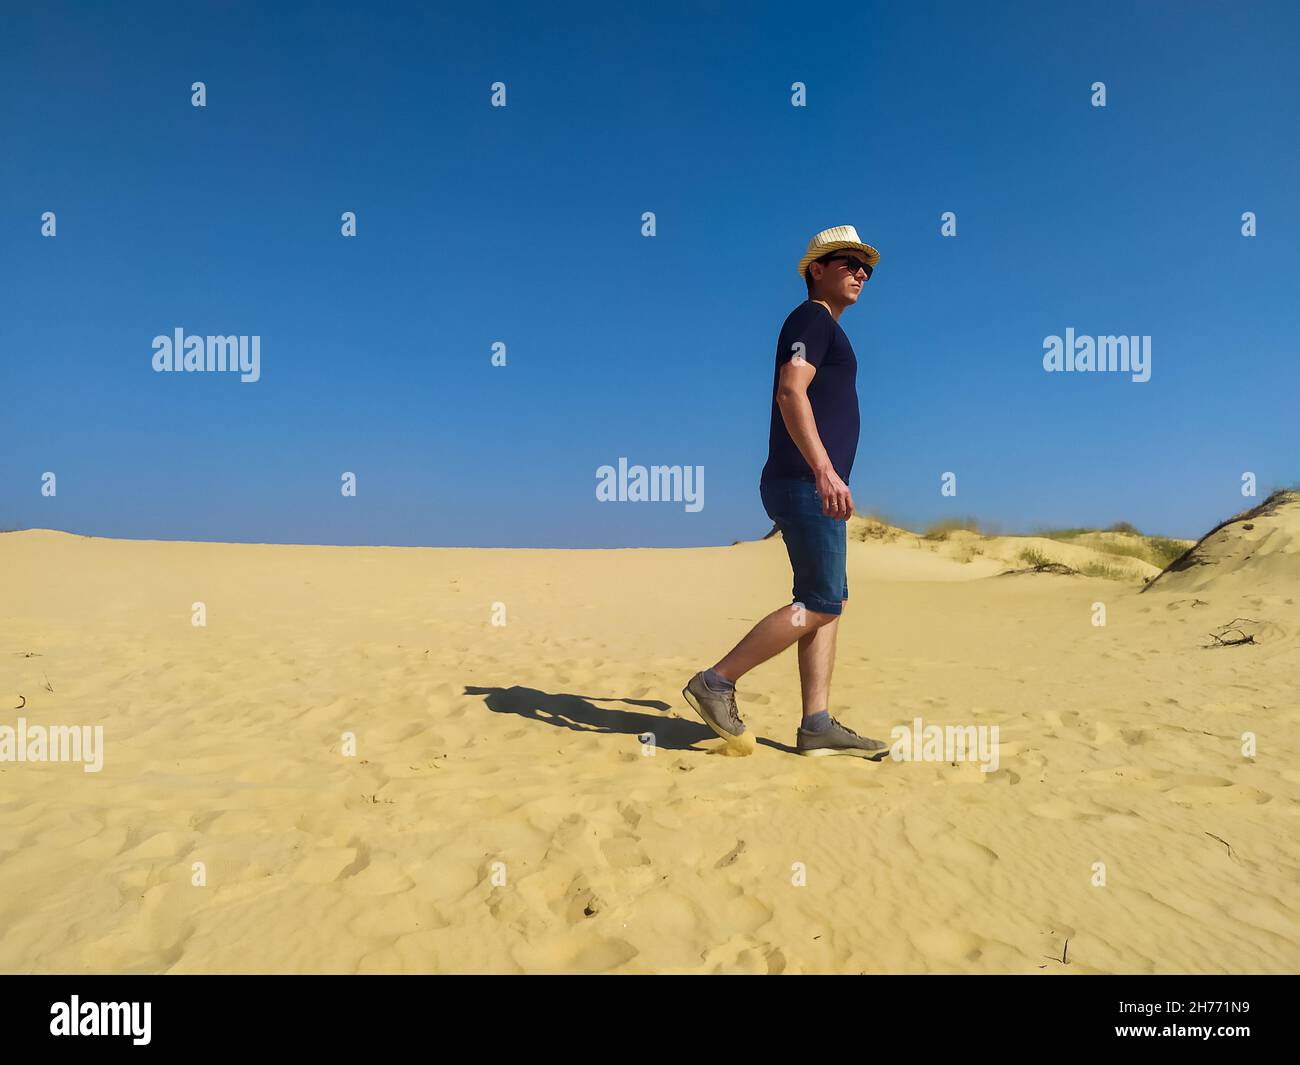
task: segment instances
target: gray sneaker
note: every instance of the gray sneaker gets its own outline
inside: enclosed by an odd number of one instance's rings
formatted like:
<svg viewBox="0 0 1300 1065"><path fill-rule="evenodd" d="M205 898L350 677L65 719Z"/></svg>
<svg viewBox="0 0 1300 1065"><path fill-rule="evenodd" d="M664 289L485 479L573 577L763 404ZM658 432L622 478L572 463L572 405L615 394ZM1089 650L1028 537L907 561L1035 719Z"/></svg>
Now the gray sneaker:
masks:
<svg viewBox="0 0 1300 1065"><path fill-rule="evenodd" d="M746 727L738 712L734 688L723 692L716 692L707 685L701 673L697 673L683 690L683 695L708 726L720 737L726 740L733 740L745 734Z"/></svg>
<svg viewBox="0 0 1300 1065"><path fill-rule="evenodd" d="M881 741L860 736L832 717L830 727L816 732L807 732L801 727L797 730L796 748L798 754L813 757L844 755L880 760L889 752L889 746Z"/></svg>

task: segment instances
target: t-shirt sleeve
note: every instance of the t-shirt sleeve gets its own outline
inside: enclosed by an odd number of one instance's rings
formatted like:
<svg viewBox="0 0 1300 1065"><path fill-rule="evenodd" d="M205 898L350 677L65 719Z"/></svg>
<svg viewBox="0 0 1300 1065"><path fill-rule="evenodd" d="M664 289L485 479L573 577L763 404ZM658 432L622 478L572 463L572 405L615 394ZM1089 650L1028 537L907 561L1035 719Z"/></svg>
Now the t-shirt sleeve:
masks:
<svg viewBox="0 0 1300 1065"><path fill-rule="evenodd" d="M779 368L798 354L815 368L820 368L832 343L833 335L833 320L825 308L813 303L806 303L797 308L787 319L781 331L776 354L776 363Z"/></svg>

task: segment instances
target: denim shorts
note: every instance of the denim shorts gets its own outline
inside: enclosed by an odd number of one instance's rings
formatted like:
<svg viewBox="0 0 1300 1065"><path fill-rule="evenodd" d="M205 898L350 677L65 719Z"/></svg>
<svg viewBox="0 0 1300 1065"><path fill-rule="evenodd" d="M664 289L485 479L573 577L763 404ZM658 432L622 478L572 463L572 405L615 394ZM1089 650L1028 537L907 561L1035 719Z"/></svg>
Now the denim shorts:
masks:
<svg viewBox="0 0 1300 1065"><path fill-rule="evenodd" d="M810 610L820 613L840 615L843 601L848 598L846 567L847 552L846 521L824 515L815 483L811 480L781 479L761 483L761 497L766 512L782 533L793 572L793 598Z"/></svg>

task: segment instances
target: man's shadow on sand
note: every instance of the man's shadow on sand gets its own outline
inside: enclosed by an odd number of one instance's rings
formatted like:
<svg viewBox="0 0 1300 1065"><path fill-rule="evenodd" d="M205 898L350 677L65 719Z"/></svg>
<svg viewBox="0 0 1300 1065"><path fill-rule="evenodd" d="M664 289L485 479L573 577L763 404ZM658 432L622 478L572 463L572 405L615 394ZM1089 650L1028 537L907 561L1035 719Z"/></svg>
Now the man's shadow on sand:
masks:
<svg viewBox="0 0 1300 1065"><path fill-rule="evenodd" d="M512 714L574 731L640 736L652 732L657 748L671 750L695 749L696 743L718 739L710 728L701 723L665 716L671 705L661 701L611 697L582 696L566 693L554 694L516 685L508 688L466 686L465 695L486 695L485 704L492 712ZM596 705L596 703L619 703L661 711L655 714Z"/></svg>

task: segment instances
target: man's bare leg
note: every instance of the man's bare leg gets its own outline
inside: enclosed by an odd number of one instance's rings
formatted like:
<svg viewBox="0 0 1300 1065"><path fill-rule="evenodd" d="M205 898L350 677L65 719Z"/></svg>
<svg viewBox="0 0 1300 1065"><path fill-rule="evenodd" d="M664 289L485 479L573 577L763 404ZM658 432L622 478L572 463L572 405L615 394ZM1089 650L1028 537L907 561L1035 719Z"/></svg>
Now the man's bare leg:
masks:
<svg viewBox="0 0 1300 1065"><path fill-rule="evenodd" d="M829 709L830 686L834 663L839 617L835 616L831 621L804 635L798 640L798 661L802 698L802 713L805 720L818 712Z"/></svg>
<svg viewBox="0 0 1300 1065"><path fill-rule="evenodd" d="M713 667L714 671L727 681L734 683L747 672L780 653L796 642L801 642L815 631L837 619L836 615L812 612L795 603L772 612L763 619L721 660ZM802 625L796 624L796 619L802 620Z"/></svg>

